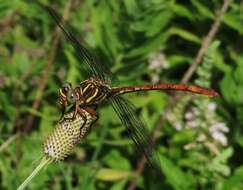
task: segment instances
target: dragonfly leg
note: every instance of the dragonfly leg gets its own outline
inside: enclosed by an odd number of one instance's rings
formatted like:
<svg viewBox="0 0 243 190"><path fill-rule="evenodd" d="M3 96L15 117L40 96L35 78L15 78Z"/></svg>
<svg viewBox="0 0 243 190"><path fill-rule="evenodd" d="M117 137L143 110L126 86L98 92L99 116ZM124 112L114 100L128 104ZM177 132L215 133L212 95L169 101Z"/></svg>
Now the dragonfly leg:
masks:
<svg viewBox="0 0 243 190"><path fill-rule="evenodd" d="M85 107L84 110L85 110L90 113L90 114L94 116L98 116L96 110L92 109L94 108L89 107Z"/></svg>
<svg viewBox="0 0 243 190"><path fill-rule="evenodd" d="M92 122L92 123L96 122L99 118L98 114L97 114L96 110L92 109L94 108L89 107L85 107L84 110L85 110L95 117L97 118Z"/></svg>
<svg viewBox="0 0 243 190"><path fill-rule="evenodd" d="M81 109L78 107L77 113L82 117L83 121L83 123L81 127L80 128L80 137L84 137L90 129L91 128L91 124L88 124L86 125L87 122L89 122L88 119L85 114L83 109ZM86 109L85 111L87 111Z"/></svg>
<svg viewBox="0 0 243 190"><path fill-rule="evenodd" d="M63 117L63 116L65 112L65 108L64 111L62 114L61 120L58 122L67 121L73 121L76 117L79 107L79 104L76 103L75 105L75 109L72 117Z"/></svg>
<svg viewBox="0 0 243 190"><path fill-rule="evenodd" d="M87 117L86 116L84 112L83 114L83 110L78 107L77 108L77 113L82 117L83 121L84 121L83 126L85 125L87 121Z"/></svg>
<svg viewBox="0 0 243 190"><path fill-rule="evenodd" d="M64 121L65 107L63 105L62 109L61 116L59 120L59 124L60 123L63 121Z"/></svg>

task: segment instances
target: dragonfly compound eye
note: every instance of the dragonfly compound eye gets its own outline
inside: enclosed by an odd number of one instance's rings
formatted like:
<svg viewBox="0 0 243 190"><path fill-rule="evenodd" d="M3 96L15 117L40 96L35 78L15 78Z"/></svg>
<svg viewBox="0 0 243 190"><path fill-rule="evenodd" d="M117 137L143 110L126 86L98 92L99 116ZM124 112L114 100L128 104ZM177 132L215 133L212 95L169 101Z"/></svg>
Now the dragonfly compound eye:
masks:
<svg viewBox="0 0 243 190"><path fill-rule="evenodd" d="M72 87L71 83L64 83L62 86L61 90L64 95L67 95L69 91L73 90L72 89Z"/></svg>
<svg viewBox="0 0 243 190"><path fill-rule="evenodd" d="M69 88L67 87L63 87L62 90L63 93L66 94L67 94L67 93L69 90Z"/></svg>
<svg viewBox="0 0 243 190"><path fill-rule="evenodd" d="M74 103L73 97L70 95L73 94L73 90L71 84L69 83L64 83L62 86L62 88L60 88L59 93L59 103L62 105L66 106L70 103Z"/></svg>

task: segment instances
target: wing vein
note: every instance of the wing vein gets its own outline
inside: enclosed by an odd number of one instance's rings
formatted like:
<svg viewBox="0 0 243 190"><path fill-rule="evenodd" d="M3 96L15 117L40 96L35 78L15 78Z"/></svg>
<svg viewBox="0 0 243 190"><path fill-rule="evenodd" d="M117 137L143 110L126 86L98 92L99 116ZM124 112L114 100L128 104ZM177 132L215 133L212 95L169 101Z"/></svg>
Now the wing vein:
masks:
<svg viewBox="0 0 243 190"><path fill-rule="evenodd" d="M143 153L145 156L150 166L151 166L155 169L160 171L158 172L161 173L161 169L159 160L157 156L157 154L154 150L153 142L151 139L149 132L146 127L143 121L137 116L135 108L132 103L125 99L119 96L114 96L110 98L109 99L113 108L117 114L123 124L126 128L127 132L134 142L139 151Z"/></svg>

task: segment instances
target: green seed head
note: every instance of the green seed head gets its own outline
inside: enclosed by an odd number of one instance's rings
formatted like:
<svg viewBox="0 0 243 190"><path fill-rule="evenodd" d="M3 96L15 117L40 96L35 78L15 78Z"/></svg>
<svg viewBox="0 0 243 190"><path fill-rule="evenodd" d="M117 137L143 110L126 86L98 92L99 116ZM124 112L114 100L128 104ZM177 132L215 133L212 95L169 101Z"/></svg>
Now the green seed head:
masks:
<svg viewBox="0 0 243 190"><path fill-rule="evenodd" d="M78 113L76 117L73 121L64 120L56 126L54 130L45 140L43 146L43 151L46 156L51 158L56 161L60 161L62 160L70 154L76 144L86 135L89 130L91 126L97 118L97 117L82 109L84 117L81 117ZM71 112L64 115L65 118L70 118L73 116L73 112Z"/></svg>

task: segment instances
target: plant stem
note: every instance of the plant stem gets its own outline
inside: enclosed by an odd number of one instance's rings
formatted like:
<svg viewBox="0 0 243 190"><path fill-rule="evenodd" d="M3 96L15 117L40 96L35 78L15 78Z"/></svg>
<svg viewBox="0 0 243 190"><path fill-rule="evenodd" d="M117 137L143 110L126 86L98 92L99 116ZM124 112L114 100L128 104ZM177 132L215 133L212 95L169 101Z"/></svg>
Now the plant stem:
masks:
<svg viewBox="0 0 243 190"><path fill-rule="evenodd" d="M40 171L42 168L48 165L52 162L52 159L51 158L43 157L40 163L39 164L33 171L25 180L18 188L17 190L23 190L30 182Z"/></svg>

